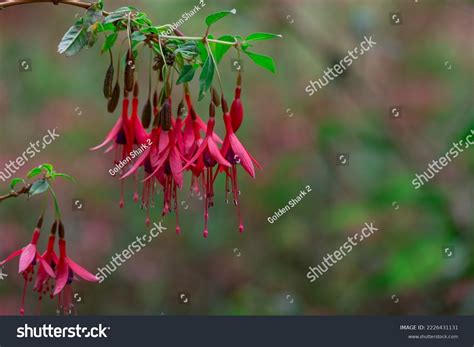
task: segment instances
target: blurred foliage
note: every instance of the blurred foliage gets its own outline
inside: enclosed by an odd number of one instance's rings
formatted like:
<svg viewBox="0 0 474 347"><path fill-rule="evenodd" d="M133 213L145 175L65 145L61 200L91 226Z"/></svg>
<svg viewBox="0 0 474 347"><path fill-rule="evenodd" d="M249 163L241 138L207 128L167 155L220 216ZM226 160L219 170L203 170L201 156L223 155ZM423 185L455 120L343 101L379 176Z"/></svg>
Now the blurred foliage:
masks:
<svg viewBox="0 0 474 347"><path fill-rule="evenodd" d="M474 245L473 190L474 156L472 148L464 152L427 184L415 191L410 181L474 127L473 1L428 1L364 0L270 1L226 0L209 2L179 29L189 35L202 35L203 22L210 13L237 8L237 14L215 24L216 34L246 35L259 30L282 34L284 38L263 44L261 52L274 57L277 70L275 76L245 61L243 92L245 119L238 136L263 166L255 180L241 178L242 208L246 229L243 235L238 234L234 207L224 203L224 181L221 177L216 184L216 205L210 212L210 238L202 239L202 202L189 196L188 181L179 196L190 208L180 210L182 236L175 236L173 214L162 221L169 229L100 284L77 282L73 288L81 293L84 303L78 306L79 314L468 314L474 313ZM132 201L133 179L125 184L129 196L123 211L118 208L120 184L107 173L113 166L111 157L87 150L101 140L118 116L107 114L101 86L109 61L105 53L100 64L98 46L69 58L56 54L57 43L81 10L72 7L43 4L10 8L0 12L0 164L18 157L30 143L50 128L58 126L61 137L21 169L17 176L24 177L30 168L47 161L76 178L76 185L58 182L56 189L68 234L71 257L91 270L102 267L146 230L144 225L145 213ZM41 207L40 201L16 199L0 206L0 254L1 258L29 238ZM305 277L309 266L316 266L328 252L335 251L366 222L374 221L380 231L361 244L313 284ZM303 91L311 79L315 80L366 36L373 35L377 45L328 86L310 97ZM132 1L156 23L176 22L185 11L190 11L199 1L154 1ZM0 283L0 314L17 314L22 283L13 264L3 270L10 276ZM309 184L313 191L272 225L266 220ZM232 52L220 62L225 91L231 96L236 78L231 66ZM401 11L403 25L390 25L389 12ZM70 208L74 198L84 199L85 207L81 213ZM31 59L31 72L19 71L19 59ZM400 119L390 118L389 109L395 105L403 106ZM337 166L337 153L349 153L348 166ZM105 9L129 5L125 0L105 1ZM189 292L191 305L181 305L177 299L180 292ZM442 249L453 245L455 256L446 259ZM46 302L42 312L54 312L55 302ZM152 219L160 220L160 195ZM200 116L206 115L206 102L198 103ZM36 305L35 295L30 296L29 305Z"/></svg>

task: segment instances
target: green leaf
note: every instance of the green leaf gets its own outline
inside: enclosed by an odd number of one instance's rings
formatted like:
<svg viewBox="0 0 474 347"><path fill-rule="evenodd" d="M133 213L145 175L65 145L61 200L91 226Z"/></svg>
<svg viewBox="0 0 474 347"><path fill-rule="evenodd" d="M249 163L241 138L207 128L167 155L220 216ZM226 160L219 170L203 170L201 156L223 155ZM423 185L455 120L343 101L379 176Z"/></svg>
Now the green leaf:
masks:
<svg viewBox="0 0 474 347"><path fill-rule="evenodd" d="M200 89L198 101L201 101L204 97L206 93L210 88L212 84L214 75L215 67L213 60L211 56L208 56L203 66L199 80L200 82Z"/></svg>
<svg viewBox="0 0 474 347"><path fill-rule="evenodd" d="M207 17L205 21L208 27L215 23L216 22L230 14L236 14L236 10L234 9L233 9L229 11L223 11L212 14Z"/></svg>
<svg viewBox="0 0 474 347"><path fill-rule="evenodd" d="M55 178L58 177L62 177L72 181L72 182L76 182L76 181L72 176L62 173L56 173L52 176Z"/></svg>
<svg viewBox="0 0 474 347"><path fill-rule="evenodd" d="M99 33L107 31L111 31L115 32L117 29L114 23L110 23L104 24L100 23L98 26L97 31Z"/></svg>
<svg viewBox="0 0 474 347"><path fill-rule="evenodd" d="M206 47L201 40L197 42L197 47L199 51L199 53L202 63L203 63L207 60L208 56L207 48Z"/></svg>
<svg viewBox="0 0 474 347"><path fill-rule="evenodd" d="M214 57L216 61L218 65L222 59L232 46L223 44L216 43L216 45L214 51ZM235 38L233 36L229 35L224 35L219 38L220 41L233 42L235 42Z"/></svg>
<svg viewBox="0 0 474 347"><path fill-rule="evenodd" d="M102 47L102 53L103 53L111 49L114 45L118 37L118 33L116 32L114 32L106 37L106 39Z"/></svg>
<svg viewBox="0 0 474 347"><path fill-rule="evenodd" d="M24 179L20 178L15 178L11 181L10 185L10 189L13 190L16 185L21 182L25 183Z"/></svg>
<svg viewBox="0 0 474 347"><path fill-rule="evenodd" d="M243 52L248 55L256 64L268 70L273 73L276 71L275 64L272 58L268 56L263 55L247 51Z"/></svg>
<svg viewBox="0 0 474 347"><path fill-rule="evenodd" d="M41 174L42 173L42 169L39 167L35 167L37 168L34 168L28 172L27 177L28 178L32 178L37 176Z"/></svg>
<svg viewBox="0 0 474 347"><path fill-rule="evenodd" d="M53 166L50 164L43 164L39 166L40 169L44 169L48 174L51 174L53 171Z"/></svg>
<svg viewBox="0 0 474 347"><path fill-rule="evenodd" d="M247 41L268 40L276 38L281 38L282 36L283 35L269 33L257 32L259 33L254 33L247 36L246 41Z"/></svg>
<svg viewBox="0 0 474 347"><path fill-rule="evenodd" d="M43 193L49 188L49 182L43 179L35 182L31 187L28 194L29 194L30 197L36 195Z"/></svg>
<svg viewBox="0 0 474 347"><path fill-rule="evenodd" d="M196 70L196 68L192 65L185 65L181 71L180 75L176 83L179 84L186 82L191 82L194 77Z"/></svg>
<svg viewBox="0 0 474 347"><path fill-rule="evenodd" d="M122 7L112 12L106 17L105 18L103 23L105 24L114 22L123 19L128 18L128 14L133 11L137 11L137 9L133 7Z"/></svg>
<svg viewBox="0 0 474 347"><path fill-rule="evenodd" d="M142 33L140 31L136 31L132 33L131 38L132 41L140 42L145 40L146 38L146 36Z"/></svg>
<svg viewBox="0 0 474 347"><path fill-rule="evenodd" d="M84 27L83 23L83 19L81 18L66 32L58 46L58 51L60 54L64 54L69 57L75 54L88 44L88 38L87 31Z"/></svg>

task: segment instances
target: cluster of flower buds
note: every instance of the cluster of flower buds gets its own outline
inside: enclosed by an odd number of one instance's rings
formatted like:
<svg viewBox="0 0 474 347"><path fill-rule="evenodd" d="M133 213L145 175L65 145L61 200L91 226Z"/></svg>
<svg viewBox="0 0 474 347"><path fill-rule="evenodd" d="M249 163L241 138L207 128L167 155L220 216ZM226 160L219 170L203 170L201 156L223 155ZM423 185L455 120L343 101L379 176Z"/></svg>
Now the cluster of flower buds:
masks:
<svg viewBox="0 0 474 347"><path fill-rule="evenodd" d="M38 242L43 222L43 217L41 215L33 232L32 241L24 247L14 252L1 262L1 266L19 255L19 273L23 275L24 283L20 314L24 316L25 310L25 297L28 285L32 282L36 272L36 277L33 286L33 290L37 292L39 304L41 303L43 296L49 293L50 298L58 297L58 306L57 313L67 315L74 314L75 310L71 285L76 275L85 280L94 282L98 281L98 278L67 257L65 235L64 227L61 221L57 220L53 223L49 237L47 248L42 255L38 250ZM59 235L58 245L59 249L59 258L54 250L56 235L57 232Z"/></svg>
<svg viewBox="0 0 474 347"><path fill-rule="evenodd" d="M241 99L241 75L239 71L234 101L229 109L226 99L213 89L207 124L197 114L193 105L188 85L184 83L184 95L177 108L176 117L173 113L172 100L169 83L165 82L159 94L156 89L152 98L149 97L143 109L141 121L138 116L138 86L135 81L131 110L129 115L129 94L127 85L124 89L121 115L102 143L91 150L95 150L108 146L106 152L115 151L115 164L122 162L128 163L121 170L121 190L120 207L124 206L123 179L133 175L135 180L134 202L139 199L137 188L139 169L143 168L143 188L141 196L142 207L147 210L146 225L150 223L149 209L154 206L154 196L161 191L163 195L162 216L174 211L176 218L176 232L180 234L178 192L183 186L183 173L188 170L191 175L191 193L204 199L204 237L208 236L208 224L209 210L214 204L214 183L219 173L225 175L226 182L225 195L228 203L230 193L237 210L239 231L243 233L244 227L240 213L238 179L238 166L241 166L253 179L255 175L254 164L259 166L257 162L248 152L238 139L236 133L243 120L243 109ZM219 105L222 109L225 132L223 140L215 133L216 109ZM138 158L130 159L130 154L133 150L146 147ZM125 86L130 77L125 73Z"/></svg>

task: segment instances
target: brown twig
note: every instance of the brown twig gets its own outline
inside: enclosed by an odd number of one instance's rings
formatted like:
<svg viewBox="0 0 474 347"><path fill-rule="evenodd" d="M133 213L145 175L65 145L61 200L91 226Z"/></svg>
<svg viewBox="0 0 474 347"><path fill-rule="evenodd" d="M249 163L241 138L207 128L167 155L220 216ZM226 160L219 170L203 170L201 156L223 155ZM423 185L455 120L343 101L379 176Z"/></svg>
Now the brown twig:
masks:
<svg viewBox="0 0 474 347"><path fill-rule="evenodd" d="M24 194L28 194L32 185L30 184L28 184L18 191L13 191L8 194L1 196L0 197L0 202L2 202L2 201L10 198L17 197L20 195Z"/></svg>
<svg viewBox="0 0 474 347"><path fill-rule="evenodd" d="M52 3L56 5L61 4L69 5L87 9L93 4L91 3L79 1L75 1L53 0L0 0L0 9L2 9L14 6L27 4L40 3ZM184 33L177 29L175 29L174 32L177 36L185 36ZM106 17L109 13L105 11L102 11Z"/></svg>

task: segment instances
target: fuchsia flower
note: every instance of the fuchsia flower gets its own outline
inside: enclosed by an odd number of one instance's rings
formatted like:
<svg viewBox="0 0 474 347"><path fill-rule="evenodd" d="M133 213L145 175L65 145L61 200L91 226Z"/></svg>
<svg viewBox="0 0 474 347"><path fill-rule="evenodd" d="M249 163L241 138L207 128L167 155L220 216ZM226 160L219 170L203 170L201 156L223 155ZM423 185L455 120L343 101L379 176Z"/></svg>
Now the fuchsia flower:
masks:
<svg viewBox="0 0 474 347"><path fill-rule="evenodd" d="M50 291L50 298L54 297L53 290L52 278L56 276L52 276L43 266L41 262L40 264L35 282L34 288L39 294L39 300L41 301L43 295ZM55 221L52 228L52 233L49 237L48 241L47 250L41 256L42 260L51 266L51 269L55 269L58 263L58 258L54 250L55 235L53 234L56 232L57 222Z"/></svg>
<svg viewBox="0 0 474 347"><path fill-rule="evenodd" d="M199 178L201 174L205 192L205 208L204 217L205 215L204 237L208 237L208 209L213 206L213 198L214 194L213 183L213 168L217 163L225 167L231 167L230 163L222 156L216 143L213 136L215 123L215 105L211 101L210 110L210 117L208 121L205 139L202 140L195 154L184 167L183 170L195 163L199 171L194 171L192 174ZM197 135L200 140L200 136L198 131Z"/></svg>
<svg viewBox="0 0 474 347"><path fill-rule="evenodd" d="M258 163L248 152L238 139L233 130L232 121L228 108L226 100L222 97L222 108L224 113L223 117L226 130L226 134L221 151L225 158L232 164L229 169L223 168L226 173L226 195L229 191L228 184L229 178L230 180L234 203L237 208L239 223L239 231L243 232L244 228L240 212L239 198L240 192L238 188L238 181L236 164L241 164L245 171L253 178L255 178L255 171L253 163L260 167Z"/></svg>
<svg viewBox="0 0 474 347"><path fill-rule="evenodd" d="M139 105L138 96L139 90L137 82L135 83L134 92L132 102L132 113L130 122L132 131L131 130L132 136L131 142L136 146L140 146L147 143L147 140L151 138L144 128L141 121L138 116L138 103ZM138 179L136 174L135 177L135 191L132 199L136 202L138 201L138 191L137 193L138 185ZM130 155L130 151L129 153L126 155Z"/></svg>
<svg viewBox="0 0 474 347"><path fill-rule="evenodd" d="M22 275L24 280L24 284L20 314L24 316L24 304L26 292L27 284L32 281L34 273L34 269L35 265L39 262L43 268L51 277L55 277L55 275L49 264L41 257L37 249L37 245L43 220L43 217L41 216L33 233L32 239L31 243L20 249L14 252L4 260L5 261L0 262L0 266L6 263L16 257L20 255L19 264L19 271Z"/></svg>
<svg viewBox="0 0 474 347"><path fill-rule="evenodd" d="M58 295L59 308L66 314L70 313L71 307L73 308L71 283L76 275L88 281L95 282L99 280L96 276L92 274L69 258L66 253L66 242L64 239L64 227L60 221L59 228L59 233L60 237L59 242L59 259L56 268L56 283L54 293L54 295Z"/></svg>
<svg viewBox="0 0 474 347"><path fill-rule="evenodd" d="M162 214L165 215L169 213L174 199L174 209L176 213L176 232L180 234L177 198L177 188L181 189L183 184L182 163L184 159L179 150L177 140L179 136L181 121L179 116L173 128L172 125L171 100L169 97L163 105L161 112L161 131L158 146L158 150L150 154L150 161L153 172L145 178L145 182L151 178L156 177L163 187L164 193L164 205Z"/></svg>
<svg viewBox="0 0 474 347"><path fill-rule="evenodd" d="M91 148L91 150L96 150L101 148L113 141L115 142L105 151L107 153L115 149L115 158L114 163L117 164L122 160L124 160L129 155L133 148L134 136L134 130L131 122L128 117L128 111L129 103L128 94L125 94L122 103L122 112L121 116L106 137L102 143L95 147ZM120 207L124 207L124 191L123 182L121 182L121 190Z"/></svg>

